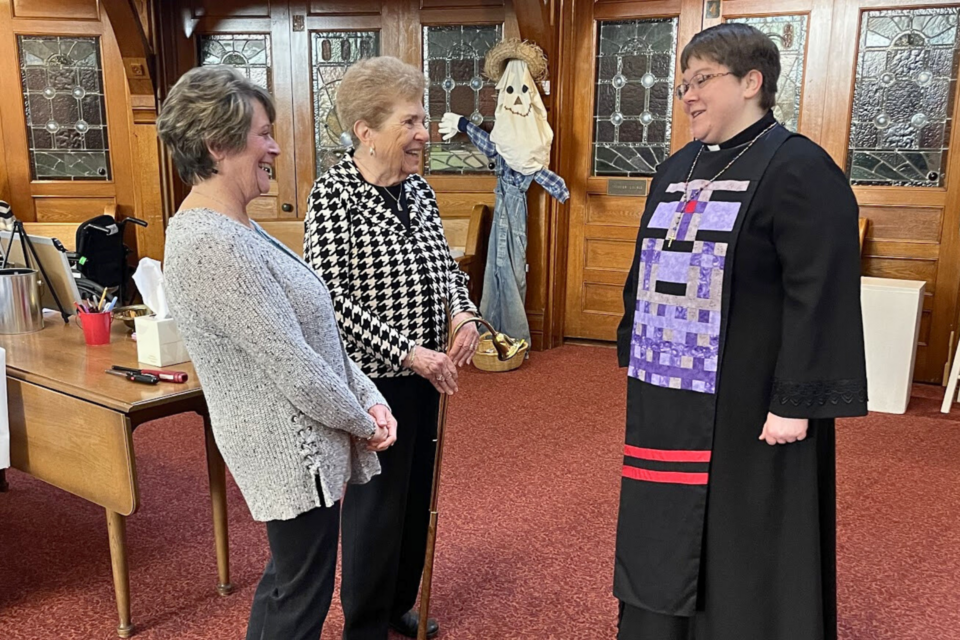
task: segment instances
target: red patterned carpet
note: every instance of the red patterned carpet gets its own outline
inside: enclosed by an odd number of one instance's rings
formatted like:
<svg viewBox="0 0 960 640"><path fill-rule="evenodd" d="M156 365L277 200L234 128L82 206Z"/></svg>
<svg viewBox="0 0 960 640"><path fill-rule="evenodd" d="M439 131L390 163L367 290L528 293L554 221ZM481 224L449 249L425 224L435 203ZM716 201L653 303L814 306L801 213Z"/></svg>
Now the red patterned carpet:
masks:
<svg viewBox="0 0 960 640"><path fill-rule="evenodd" d="M521 370L504 375L464 374L463 392L451 403L433 604L446 640L594 640L614 637L616 605L611 595L613 543L621 461L625 379L610 349L570 346L534 356ZM960 407L947 417L938 412L941 388L917 386L908 416L877 415L841 423L838 434L840 627L843 640L960 640ZM231 483L230 508L232 576L237 592L224 599L215 594L216 574L201 425L195 416L185 416L142 426L136 434L142 510L128 520L133 616L140 640L231 640L243 637L248 609L267 550L262 526L252 522L235 487ZM11 493L0 494L0 640L115 639L116 617L104 514L101 509L11 470ZM339 639L342 621L336 600L322 639Z"/></svg>

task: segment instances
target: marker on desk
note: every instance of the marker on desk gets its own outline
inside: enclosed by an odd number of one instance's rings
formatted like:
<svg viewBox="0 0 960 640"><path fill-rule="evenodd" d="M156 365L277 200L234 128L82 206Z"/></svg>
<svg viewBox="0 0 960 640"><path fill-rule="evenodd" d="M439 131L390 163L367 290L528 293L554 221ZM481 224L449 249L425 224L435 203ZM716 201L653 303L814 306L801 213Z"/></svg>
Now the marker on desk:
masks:
<svg viewBox="0 0 960 640"><path fill-rule="evenodd" d="M152 385L156 385L159 381L158 376L142 373L132 373L110 369L105 371L105 373L116 375L124 377L129 381Z"/></svg>
<svg viewBox="0 0 960 640"><path fill-rule="evenodd" d="M115 295L113 298L106 306L103 310L104 312L108 312L112 311L117 302L118 299Z"/></svg>

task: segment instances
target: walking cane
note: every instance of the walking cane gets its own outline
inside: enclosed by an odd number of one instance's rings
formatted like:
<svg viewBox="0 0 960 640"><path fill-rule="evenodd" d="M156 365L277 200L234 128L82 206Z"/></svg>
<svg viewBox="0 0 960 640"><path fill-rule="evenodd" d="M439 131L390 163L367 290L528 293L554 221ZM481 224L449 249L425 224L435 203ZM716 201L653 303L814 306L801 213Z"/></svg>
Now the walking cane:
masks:
<svg viewBox="0 0 960 640"><path fill-rule="evenodd" d="M427 628L437 530L439 487L442 463L443 444L448 398L447 394L441 394L437 422L436 454L434 466L430 505L430 516L425 559L420 596L419 620L417 640L427 640ZM479 317L472 317L459 323L450 334L449 342L451 347L457 334L462 327L470 323L479 323L490 331L493 345L497 352L498 360L505 361L517 356L526 345L525 340L515 340L497 331L486 321Z"/></svg>

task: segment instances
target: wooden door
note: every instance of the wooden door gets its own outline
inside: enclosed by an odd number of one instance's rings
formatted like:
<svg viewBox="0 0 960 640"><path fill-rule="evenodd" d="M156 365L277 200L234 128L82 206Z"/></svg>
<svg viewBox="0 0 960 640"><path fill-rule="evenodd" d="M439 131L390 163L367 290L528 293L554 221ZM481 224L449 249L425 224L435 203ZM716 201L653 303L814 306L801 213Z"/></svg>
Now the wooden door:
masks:
<svg viewBox="0 0 960 640"><path fill-rule="evenodd" d="M823 103L826 93L832 16L834 0L782 0L772 3L767 0L726 0L719 4L719 16L711 11L712 3L708 2L704 23L704 29L725 22L746 23L769 35L779 49L781 58L781 70L774 116L791 131L798 131L816 142L822 139Z"/></svg>
<svg viewBox="0 0 960 640"><path fill-rule="evenodd" d="M133 168L132 120L127 98L127 85L122 58L109 19L94 0L65 3L34 3L0 0L0 57L6 90L0 93L0 116L3 122L0 163L5 165L0 174L0 187L5 189L16 216L23 221L49 223L78 222L103 214L105 209L116 207L121 216L135 215L135 176Z"/></svg>
<svg viewBox="0 0 960 640"><path fill-rule="evenodd" d="M822 144L850 176L863 216L869 220L863 260L863 275L926 281L927 286L921 324L915 376L920 381L939 382L943 375L951 331L956 330L956 310L960 271L960 127L956 126L958 90L957 75L960 3L931 0L918 1L838 0L833 17L828 86L824 108Z"/></svg>
<svg viewBox="0 0 960 640"><path fill-rule="evenodd" d="M383 33L384 11L390 11L378 0L361 0L348 3L337 3L295 0L290 6L291 19L290 56L288 60L294 78L292 107L295 137L294 153L297 167L297 215L304 218L310 192L316 178L339 160L348 148L340 139L344 131L335 109L336 92L340 81L349 66L359 59L383 54L398 55L399 49L394 34L397 28L396 21L385 20L392 27L387 33Z"/></svg>
<svg viewBox="0 0 960 640"><path fill-rule="evenodd" d="M623 313L622 288L633 257L636 236L650 180L657 164L690 140L688 123L672 94L679 77L679 50L701 28L703 6L700 0L660 0L652 2L615 2L579 3L574 11L571 60L565 81L571 107L561 112L562 158L561 172L570 186L567 274L564 331L566 337L612 341Z"/></svg>
<svg viewBox="0 0 960 640"><path fill-rule="evenodd" d="M296 167L292 151L294 147L294 127L290 57L291 26L288 7L283 2L267 2L223 3L212 0L180 0L175 36L177 76L196 66L223 64L236 67L255 83L268 89L273 97L278 111L273 133L282 151L275 164L269 192L249 205L248 210L252 218L271 220L297 218Z"/></svg>

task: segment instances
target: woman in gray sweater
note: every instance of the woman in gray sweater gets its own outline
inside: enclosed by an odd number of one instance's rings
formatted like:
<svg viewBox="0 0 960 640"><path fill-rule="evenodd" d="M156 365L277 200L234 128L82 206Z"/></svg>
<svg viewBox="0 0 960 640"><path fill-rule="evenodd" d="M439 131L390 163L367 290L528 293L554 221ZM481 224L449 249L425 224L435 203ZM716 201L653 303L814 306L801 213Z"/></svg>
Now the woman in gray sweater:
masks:
<svg viewBox="0 0 960 640"><path fill-rule="evenodd" d="M333 593L341 499L346 483L365 483L380 471L376 452L386 450L396 440L396 422L377 388L348 357L341 342L327 286L301 259L267 234L247 216L246 205L270 188L270 169L280 150L271 133L276 112L269 94L229 67L205 67L188 71L171 90L158 121L158 135L168 147L181 178L193 187L167 229L164 270L170 306L204 388L217 444L255 519L265 521L271 556L255 594L246 640L316 640L320 635Z"/></svg>

